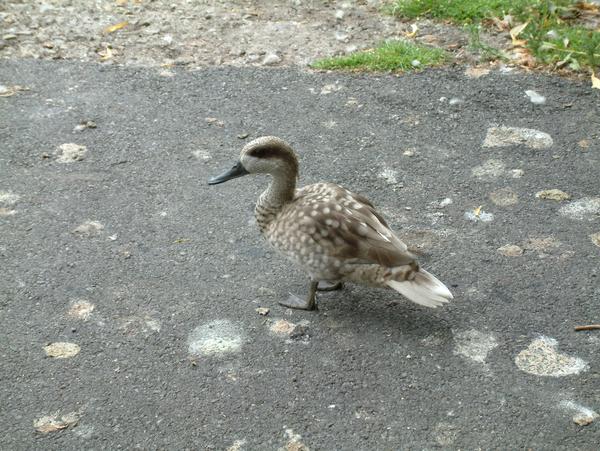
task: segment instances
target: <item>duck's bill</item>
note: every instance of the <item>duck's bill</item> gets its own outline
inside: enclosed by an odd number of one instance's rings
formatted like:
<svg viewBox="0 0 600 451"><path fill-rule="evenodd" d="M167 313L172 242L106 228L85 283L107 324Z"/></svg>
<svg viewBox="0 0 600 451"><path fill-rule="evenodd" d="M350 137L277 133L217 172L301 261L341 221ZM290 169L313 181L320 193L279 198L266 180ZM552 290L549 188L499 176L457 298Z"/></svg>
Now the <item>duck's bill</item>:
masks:
<svg viewBox="0 0 600 451"><path fill-rule="evenodd" d="M250 173L242 166L241 162L239 162L229 170L218 176L209 179L208 184L210 185L214 185L222 183L232 179L240 177Z"/></svg>

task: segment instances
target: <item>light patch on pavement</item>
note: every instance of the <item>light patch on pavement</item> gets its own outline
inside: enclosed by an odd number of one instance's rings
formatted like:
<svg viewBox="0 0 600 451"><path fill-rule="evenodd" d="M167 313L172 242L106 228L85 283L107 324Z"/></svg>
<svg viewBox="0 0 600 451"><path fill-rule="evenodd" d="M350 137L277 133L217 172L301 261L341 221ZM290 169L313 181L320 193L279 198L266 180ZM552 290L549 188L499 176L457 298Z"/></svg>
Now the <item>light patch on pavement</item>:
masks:
<svg viewBox="0 0 600 451"><path fill-rule="evenodd" d="M546 103L546 98L542 95L533 90L526 90L525 93L533 104L541 105Z"/></svg>
<svg viewBox="0 0 600 451"><path fill-rule="evenodd" d="M600 215L600 197L595 197L593 198L589 197L587 198L583 198L565 205L560 208L559 213L564 216L577 220L586 220L590 221L599 220L598 215Z"/></svg>
<svg viewBox="0 0 600 451"><path fill-rule="evenodd" d="M270 327L270 331L278 335L290 335L296 326L297 325L284 319L277 319Z"/></svg>
<svg viewBox="0 0 600 451"><path fill-rule="evenodd" d="M0 191L0 204L4 204L9 206L15 204L19 201L20 197L20 196L16 194L11 191Z"/></svg>
<svg viewBox="0 0 600 451"><path fill-rule="evenodd" d="M489 159L482 164L471 169L472 175L480 179L493 179L497 178L501 176L505 173L506 169L505 163L500 160L496 159Z"/></svg>
<svg viewBox="0 0 600 451"><path fill-rule="evenodd" d="M246 444L246 440L244 439L240 440L235 440L231 446L227 448L227 451L241 451L243 450L243 446Z"/></svg>
<svg viewBox="0 0 600 451"><path fill-rule="evenodd" d="M456 439L458 432L456 426L446 422L440 422L435 426L434 433L434 437L437 443L442 446L449 446L453 445Z"/></svg>
<svg viewBox="0 0 600 451"><path fill-rule="evenodd" d="M91 314L95 307L93 304L86 300L77 300L72 303L70 308L68 312L68 316L85 321L87 321L91 315Z"/></svg>
<svg viewBox="0 0 600 451"><path fill-rule="evenodd" d="M308 446L304 444L301 440L302 439L301 435L297 434L290 428L284 430L287 437L288 441L284 447L279 449L278 451L308 451L310 450Z"/></svg>
<svg viewBox="0 0 600 451"><path fill-rule="evenodd" d="M378 178L385 180L387 183L393 185L398 183L397 177L398 173L397 171L393 169L388 167L384 167L381 172L378 173Z"/></svg>
<svg viewBox="0 0 600 451"><path fill-rule="evenodd" d="M490 222L494 220L494 215L483 210L475 211L468 211L464 213L464 219L474 222Z"/></svg>
<svg viewBox="0 0 600 451"><path fill-rule="evenodd" d="M506 187L495 191L490 193L489 196L490 199L495 205L503 207L511 206L517 204L519 200L517 193L510 188Z"/></svg>
<svg viewBox="0 0 600 451"><path fill-rule="evenodd" d="M93 436L95 429L93 425L79 425L74 429L73 433L79 437L85 439L89 439Z"/></svg>
<svg viewBox="0 0 600 451"><path fill-rule="evenodd" d="M240 327L228 320L215 320L197 327L189 334L188 341L188 353L195 355L211 356L213 355L217 356L240 351L243 341L243 335Z"/></svg>
<svg viewBox="0 0 600 451"><path fill-rule="evenodd" d="M149 335L160 332L161 328L160 321L149 314L145 314L142 316L127 316L119 319L119 329L130 335L141 333L148 336Z"/></svg>
<svg viewBox="0 0 600 451"><path fill-rule="evenodd" d="M65 429L78 424L80 417L80 413L76 412L71 412L61 416L60 411L53 414L44 416L43 416L33 421L34 428L39 432L45 434Z"/></svg>
<svg viewBox="0 0 600 451"><path fill-rule="evenodd" d="M80 145L73 143L66 143L59 146L54 152L57 156L56 160L57 162L66 164L75 162L83 160L87 151L86 146Z"/></svg>
<svg viewBox="0 0 600 451"><path fill-rule="evenodd" d="M496 339L492 334L485 333L473 329L464 331L453 332L453 336L455 344L453 352L457 355L461 355L477 363L485 363L487 357L490 351L497 347L498 343Z"/></svg>
<svg viewBox="0 0 600 451"><path fill-rule="evenodd" d="M9 209L4 207L0 207L0 217L5 217L12 216L16 214L16 210Z"/></svg>
<svg viewBox="0 0 600 451"><path fill-rule="evenodd" d="M212 157L207 151L203 150L196 150L192 152L193 156L199 160L206 162L212 159Z"/></svg>
<svg viewBox="0 0 600 451"><path fill-rule="evenodd" d="M517 245L507 244L497 249L498 252L503 255L509 257L515 257L520 256L522 255L524 251L521 247Z"/></svg>
<svg viewBox="0 0 600 451"><path fill-rule="evenodd" d="M575 414L572 418L573 422L581 426L585 426L590 424L597 419L600 415L596 412L590 408L586 407L571 400L564 400L559 403L559 407L566 410L570 411Z"/></svg>
<svg viewBox="0 0 600 451"><path fill-rule="evenodd" d="M329 120L329 121L322 122L321 124L324 128L331 129L335 128L337 126L337 122L333 120Z"/></svg>
<svg viewBox="0 0 600 451"><path fill-rule="evenodd" d="M500 126L498 127L492 127L488 129L485 139L482 145L484 147L503 147L521 145L534 149L545 149L553 146L553 139L549 134L538 130L526 128Z"/></svg>
<svg viewBox="0 0 600 451"><path fill-rule="evenodd" d="M344 87L341 85L337 83L333 84L327 84L323 86L320 92L321 95L325 95L342 90Z"/></svg>
<svg viewBox="0 0 600 451"><path fill-rule="evenodd" d="M515 359L515 363L519 369L530 374L541 376L561 377L570 375L577 374L588 369L588 364L580 358L570 356L558 352L558 343L555 339L545 336L541 336L533 341L529 346L518 354Z"/></svg>
<svg viewBox="0 0 600 451"><path fill-rule="evenodd" d="M70 358L76 356L80 351L80 346L74 343L66 342L57 342L46 345L43 349L47 356L58 359Z"/></svg>
<svg viewBox="0 0 600 451"><path fill-rule="evenodd" d="M89 237L97 235L104 229L104 225L98 221L88 220L75 228L72 232L77 235Z"/></svg>

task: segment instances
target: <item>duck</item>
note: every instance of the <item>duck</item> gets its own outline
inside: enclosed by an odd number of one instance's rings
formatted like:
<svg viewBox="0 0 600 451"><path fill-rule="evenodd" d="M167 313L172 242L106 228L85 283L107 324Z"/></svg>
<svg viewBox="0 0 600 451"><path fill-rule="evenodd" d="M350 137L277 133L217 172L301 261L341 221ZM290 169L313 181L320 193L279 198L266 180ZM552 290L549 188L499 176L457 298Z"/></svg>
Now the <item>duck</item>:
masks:
<svg viewBox="0 0 600 451"><path fill-rule="evenodd" d="M298 188L299 162L295 151L282 139L272 136L263 136L253 140L243 147L238 160L232 168L208 180L209 185L215 185L250 174L265 174L271 177L268 186L259 197L255 207L256 222L262 235L277 251L309 275L308 293L302 297L292 294L278 304L295 309L312 310L317 309L316 292L341 289L346 282L394 290L413 302L425 307L436 308L454 299L452 293L440 280L420 266L416 255L393 231L384 218L367 198L334 183L315 183Z"/></svg>

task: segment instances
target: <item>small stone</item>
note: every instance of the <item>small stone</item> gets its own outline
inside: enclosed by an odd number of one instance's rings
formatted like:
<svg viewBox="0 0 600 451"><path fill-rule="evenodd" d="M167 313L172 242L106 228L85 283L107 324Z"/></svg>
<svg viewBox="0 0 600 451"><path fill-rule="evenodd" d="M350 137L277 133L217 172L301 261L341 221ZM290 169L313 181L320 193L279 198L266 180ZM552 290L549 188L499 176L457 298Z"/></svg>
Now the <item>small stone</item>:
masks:
<svg viewBox="0 0 600 451"><path fill-rule="evenodd" d="M416 154L415 153L414 149L408 149L404 151L403 150L403 155L408 157L412 157Z"/></svg>
<svg viewBox="0 0 600 451"><path fill-rule="evenodd" d="M241 133L243 134L238 134L237 137L239 139L244 139L248 138L249 134L247 133Z"/></svg>
<svg viewBox="0 0 600 451"><path fill-rule="evenodd" d="M97 128L97 124L93 121L83 121L78 124L78 125L74 127L73 131L76 132L84 130L88 128L94 129Z"/></svg>
<svg viewBox="0 0 600 451"><path fill-rule="evenodd" d="M536 193L535 196L536 198L552 200L557 201L561 201L570 199L571 197L570 195L558 189L551 189L547 190L543 190Z"/></svg>
<svg viewBox="0 0 600 451"><path fill-rule="evenodd" d="M87 221L73 229L72 233L77 235L90 237L91 236L97 235L104 229L104 225L97 221Z"/></svg>
<svg viewBox="0 0 600 451"><path fill-rule="evenodd" d="M345 52L348 53L352 53L357 51L358 47L358 46L353 44L345 47Z"/></svg>
<svg viewBox="0 0 600 451"><path fill-rule="evenodd" d="M511 174L512 178L520 178L524 175L524 171L521 169L513 169L512 171L511 169Z"/></svg>
<svg viewBox="0 0 600 451"><path fill-rule="evenodd" d="M578 142L578 146L583 149L588 149L590 146L590 141L586 139L583 139Z"/></svg>
<svg viewBox="0 0 600 451"><path fill-rule="evenodd" d="M259 315L264 316L268 315L270 311L270 309L265 307L259 307L254 310L259 314Z"/></svg>
<svg viewBox="0 0 600 451"><path fill-rule="evenodd" d="M338 32L335 33L335 39L341 42L348 42L350 37L348 33L338 31Z"/></svg>
<svg viewBox="0 0 600 451"><path fill-rule="evenodd" d="M448 102L450 106L451 105L457 105L462 104L464 103L464 99L459 98L455 97L451 98L450 98Z"/></svg>
<svg viewBox="0 0 600 451"><path fill-rule="evenodd" d="M593 244L599 247L600 247L600 232L598 232L596 233L592 234L591 233L590 238Z"/></svg>
<svg viewBox="0 0 600 451"><path fill-rule="evenodd" d="M218 127L222 127L224 126L224 122L217 119L217 118L212 117L208 117L206 118L205 119L206 123L211 124L209 125L214 125Z"/></svg>
<svg viewBox="0 0 600 451"><path fill-rule="evenodd" d="M47 356L54 358L60 359L73 357L80 352L80 348L77 344L73 343L65 342L56 342L48 345L43 348Z"/></svg>
<svg viewBox="0 0 600 451"><path fill-rule="evenodd" d="M415 59L411 61L411 65L414 67L418 67L422 64L421 63L419 60Z"/></svg>
<svg viewBox="0 0 600 451"><path fill-rule="evenodd" d="M526 90L525 93L533 104L541 105L546 103L546 98L535 91L531 90Z"/></svg>
<svg viewBox="0 0 600 451"><path fill-rule="evenodd" d="M583 413L579 413L573 416L573 422L579 425L580 426L586 426L590 424L594 421L596 417L592 415Z"/></svg>
<svg viewBox="0 0 600 451"><path fill-rule="evenodd" d="M66 143L61 145L56 149L55 154L57 157L57 162L67 164L83 160L87 150L86 146L80 145L73 143Z"/></svg>
<svg viewBox="0 0 600 451"><path fill-rule="evenodd" d="M262 64L263 65L272 65L280 63L283 60L280 56L275 53L267 53L263 59Z"/></svg>
<svg viewBox="0 0 600 451"><path fill-rule="evenodd" d="M346 13L342 10L336 10L335 13L335 18L338 20L342 20L344 18L345 14Z"/></svg>
<svg viewBox="0 0 600 451"><path fill-rule="evenodd" d="M499 253L500 253L505 256L512 257L521 256L524 252L522 248L516 245L507 244L497 249Z"/></svg>
<svg viewBox="0 0 600 451"><path fill-rule="evenodd" d="M492 127L488 129L486 137L482 145L484 147L503 147L521 145L534 149L544 149L553 146L553 139L549 134L538 130L533 129L514 127L500 126L498 127Z"/></svg>

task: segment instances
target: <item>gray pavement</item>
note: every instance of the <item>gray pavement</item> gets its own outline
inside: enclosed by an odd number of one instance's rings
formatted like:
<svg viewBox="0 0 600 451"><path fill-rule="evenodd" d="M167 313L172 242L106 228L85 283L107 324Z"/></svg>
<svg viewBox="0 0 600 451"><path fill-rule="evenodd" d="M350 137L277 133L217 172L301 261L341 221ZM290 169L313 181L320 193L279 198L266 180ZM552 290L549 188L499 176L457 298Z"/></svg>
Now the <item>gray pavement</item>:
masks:
<svg viewBox="0 0 600 451"><path fill-rule="evenodd" d="M600 95L586 84L543 75L493 72L476 80L466 77L463 68L435 70L400 77L309 73L291 69L208 69L160 77L159 71L62 62L2 61L0 84L29 88L0 99L0 380L0 449L218 449L242 450L471 449L596 450L600 441L600 331L574 332L574 326L600 322ZM301 162L301 182L334 181L370 197L401 236L423 252L423 264L454 290L454 303L433 311L406 302L393 292L354 286L319 296L319 312L289 311L276 301L306 288L306 279L265 245L252 221L253 204L267 180L248 177L210 188L205 181L233 163L245 141L264 134L280 135L297 149ZM537 192L559 188L571 197L560 201L535 197ZM523 91L534 90L547 98L545 104L533 105ZM97 127L73 131L81 121L94 121ZM267 317L256 313L258 306L271 309Z"/></svg>

